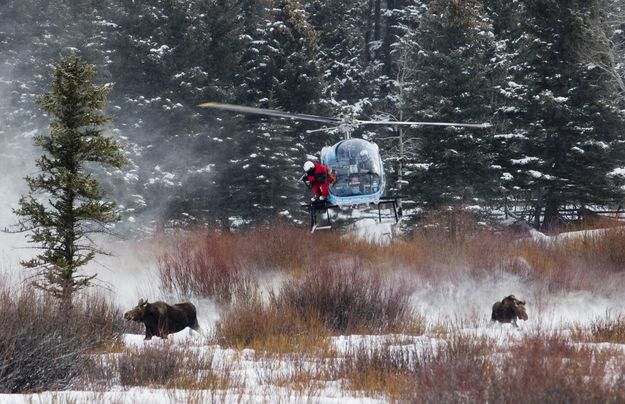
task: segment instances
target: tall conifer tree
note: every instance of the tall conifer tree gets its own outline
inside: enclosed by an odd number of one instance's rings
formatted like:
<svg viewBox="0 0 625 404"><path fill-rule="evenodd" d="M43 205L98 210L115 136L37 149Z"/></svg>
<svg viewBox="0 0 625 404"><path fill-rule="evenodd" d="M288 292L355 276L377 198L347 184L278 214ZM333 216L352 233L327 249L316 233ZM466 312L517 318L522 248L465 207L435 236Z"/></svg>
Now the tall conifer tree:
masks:
<svg viewBox="0 0 625 404"><path fill-rule="evenodd" d="M523 136L518 138L515 146L522 155L511 163L516 185L528 193L535 224L547 228L557 224L560 210L564 208L578 208L590 205L605 205L617 202L623 192L613 183L610 173L624 165L622 131L625 123L623 114L615 101L617 91L609 74L581 58L578 48L585 40L582 35L600 10L600 1L570 1L540 0L524 2L526 11L523 26L524 34L519 42L521 48L517 61L518 66L516 82L526 83L526 87L519 103L520 114L516 124L523 129ZM603 53L609 54L607 47Z"/></svg>
<svg viewBox="0 0 625 404"><path fill-rule="evenodd" d="M313 153L320 149L313 138L304 134L305 123L253 116L247 116L246 131L239 134L234 146L229 152L231 165L222 173L223 184L220 192L228 196L228 210L247 219L267 220L277 215L292 216L300 210L299 203L304 190L298 180L302 173L301 165L306 158L306 152ZM318 101L321 89L321 71L319 64L317 33L307 19L307 15L299 0L274 0L268 2L247 50L243 64L244 69L243 104L296 112L312 113Z"/></svg>
<svg viewBox="0 0 625 404"><path fill-rule="evenodd" d="M110 87L96 85L91 81L96 67L85 63L76 55L62 58L55 66L51 92L40 96L38 100L40 106L52 119L50 134L35 136L35 143L44 150L44 154L35 162L40 171L39 175L26 177L30 190L29 194L21 198L15 213L20 217L19 230L31 232L30 241L42 249L37 257L23 263L24 267L37 269L42 278L35 281L35 285L61 299L64 304L71 306L72 297L76 291L88 286L95 275L83 275L79 273L80 268L92 260L99 251L91 242L87 235L105 230L105 225L118 220L115 203L104 201L104 192L98 182L89 172L89 168L93 163L104 164L119 168L127 163L120 146L113 138L104 135L101 127L109 119L102 113Z"/></svg>
<svg viewBox="0 0 625 404"><path fill-rule="evenodd" d="M491 84L489 78L489 60L494 54L494 41L489 21L483 18L481 3L475 0L465 1L434 0L428 4L428 11L421 16L418 27L413 34L413 52L414 78L410 98L415 120L451 122L487 122L491 115ZM421 127L419 131L420 141L419 160L412 162L413 174L410 179L409 189L431 209L443 205L466 203L474 204L492 191L495 174L492 167L491 138L488 130L451 127Z"/></svg>

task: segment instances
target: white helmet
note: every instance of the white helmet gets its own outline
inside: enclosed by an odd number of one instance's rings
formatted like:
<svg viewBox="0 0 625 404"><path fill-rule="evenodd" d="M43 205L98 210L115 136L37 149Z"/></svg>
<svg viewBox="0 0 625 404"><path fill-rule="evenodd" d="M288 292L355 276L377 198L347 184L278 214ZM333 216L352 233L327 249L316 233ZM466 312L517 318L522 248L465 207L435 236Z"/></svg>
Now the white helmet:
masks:
<svg viewBox="0 0 625 404"><path fill-rule="evenodd" d="M307 172L314 168L314 163L310 161L306 161L303 166L304 171Z"/></svg>

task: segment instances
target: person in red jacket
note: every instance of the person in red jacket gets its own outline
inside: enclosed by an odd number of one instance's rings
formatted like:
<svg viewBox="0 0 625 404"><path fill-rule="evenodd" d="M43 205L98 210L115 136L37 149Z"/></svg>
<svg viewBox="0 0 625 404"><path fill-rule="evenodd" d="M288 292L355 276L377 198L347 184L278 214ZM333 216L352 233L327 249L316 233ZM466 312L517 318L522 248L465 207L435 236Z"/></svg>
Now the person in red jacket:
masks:
<svg viewBox="0 0 625 404"><path fill-rule="evenodd" d="M303 166L305 173L302 177L302 180L311 188L315 195L311 200L314 201L320 200L321 201L325 200L329 195L328 186L334 181L334 177L328 167L318 162L306 161Z"/></svg>

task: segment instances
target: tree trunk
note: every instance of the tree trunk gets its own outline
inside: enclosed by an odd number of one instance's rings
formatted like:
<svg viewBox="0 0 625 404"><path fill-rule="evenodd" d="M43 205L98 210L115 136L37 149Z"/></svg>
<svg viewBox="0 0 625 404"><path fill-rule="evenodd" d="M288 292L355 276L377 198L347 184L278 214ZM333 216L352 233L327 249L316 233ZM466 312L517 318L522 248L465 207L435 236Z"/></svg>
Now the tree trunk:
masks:
<svg viewBox="0 0 625 404"><path fill-rule="evenodd" d="M60 303L62 308L64 312L68 312L72 310L73 306L73 294L74 290L72 277L63 281L62 288L61 302Z"/></svg>
<svg viewBox="0 0 625 404"><path fill-rule="evenodd" d="M545 212L542 226L542 230L549 232L554 230L560 225L558 212L559 208L559 203L557 199L550 193L546 197Z"/></svg>
<svg viewBox="0 0 625 404"><path fill-rule="evenodd" d="M374 5L374 0L369 0L368 3L366 13L366 27L364 35L365 57L365 61L368 63L371 59L371 54L370 43L372 40L372 33L373 29L372 24L373 26L372 16Z"/></svg>
<svg viewBox="0 0 625 404"><path fill-rule="evenodd" d="M381 49L385 74L392 77L393 71L393 59L391 56L391 47L396 38L397 17L394 11L396 7L395 4L395 0L387 0L386 11L387 9L387 16L385 20L385 27L383 37L383 43Z"/></svg>
<svg viewBox="0 0 625 404"><path fill-rule="evenodd" d="M541 222L540 218L542 211L542 207L540 204L540 200L535 206L533 216L534 216L533 225L534 229L539 229L540 227Z"/></svg>
<svg viewBox="0 0 625 404"><path fill-rule="evenodd" d="M378 42L381 38L381 0L375 0L374 21L374 37L373 39Z"/></svg>

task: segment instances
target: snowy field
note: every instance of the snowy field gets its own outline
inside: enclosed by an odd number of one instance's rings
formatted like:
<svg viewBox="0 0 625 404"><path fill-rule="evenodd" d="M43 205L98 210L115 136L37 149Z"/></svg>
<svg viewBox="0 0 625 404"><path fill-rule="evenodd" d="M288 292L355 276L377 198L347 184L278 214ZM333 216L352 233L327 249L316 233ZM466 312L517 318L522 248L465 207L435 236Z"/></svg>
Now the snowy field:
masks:
<svg viewBox="0 0 625 404"><path fill-rule="evenodd" d="M329 335L319 351L268 352L243 346L222 346L216 336L218 323L226 311L225 305L210 298L185 295L165 288L159 276L159 243L114 241L106 244L115 255L100 258L86 272L98 272L99 288L110 302L124 310L132 308L140 298L173 302L191 300L197 307L202 334L187 329L164 340L157 338L145 342L142 335L124 333L109 352L92 353L94 367L107 377L86 378L79 376L64 391L48 391L26 394L0 394L0 402L15 403L83 402L136 403L204 402L367 403L405 401L404 393L354 378L354 369L362 362L370 378L388 377L400 386L406 385L406 379L396 377L405 371L415 377L432 362L434 369L442 361L455 368L459 355L481 369L502 366L528 344L537 344L537 340L556 345L559 361L576 360L583 364L590 355L602 364L600 370L579 371L588 380L598 372L606 385L623 387L621 376L625 367L625 345L621 342L602 342L592 336L593 328L611 321L621 328L625 296L623 273L618 271L599 272L586 276L581 271L574 271L572 277L562 279L563 287L549 274L538 274L537 264L528 256L504 257L501 269L486 272L447 262L435 272L400 267L384 273L389 282L405 282L411 289L409 300L411 311L420 324L410 332L393 332L382 335ZM213 380L185 388L156 383L134 386L123 378L121 357L148 357L155 353L182 356L182 368L189 360L195 364L191 371L205 372L204 380ZM18 269L18 260L27 256L30 251L17 248L24 242L19 236L3 234L0 253L5 281L17 287L24 283L24 275ZM510 294L526 301L529 321L519 321L519 327L489 322L492 303ZM259 288L266 292L279 290L289 276L284 272L263 270L258 275ZM534 233L537 242L556 245L564 240L584 240L603 236L597 231L551 237ZM373 357L397 367L388 374L377 369ZM451 401L480 402L494 396L468 394L467 401L457 397ZM429 401L430 396L409 396L411 401ZM370 357L363 363L362 355Z"/></svg>
<svg viewBox="0 0 625 404"><path fill-rule="evenodd" d="M89 402L165 403L178 402L238 402L259 403L278 402L353 403L383 403L389 401L384 398L367 397L361 393L345 391L341 389L339 381L332 381L306 388L292 388L279 386L284 381L301 372L301 366L315 367L315 362L301 363L301 359L268 361L249 349L239 351L231 349L223 349L218 346L207 346L207 341L198 334L189 330L177 334L168 341L156 339L146 342L141 335L123 335L123 343L127 348L139 352L147 347L164 347L192 351L199 356L210 356L216 369L224 369L238 379L235 388L217 391L198 390L188 391L173 389L115 387L108 391L87 391L71 390L60 392L47 392L36 394L12 395L0 395L0 401L10 403ZM384 346L392 350L400 350L416 358L425 353L445 345L445 340L426 336L412 336L390 335L388 336L347 336L333 337L331 343L340 358L362 348L373 349L377 346ZM525 330L514 330L509 327L486 327L460 331L474 337L486 336L502 344L514 343Z"/></svg>

